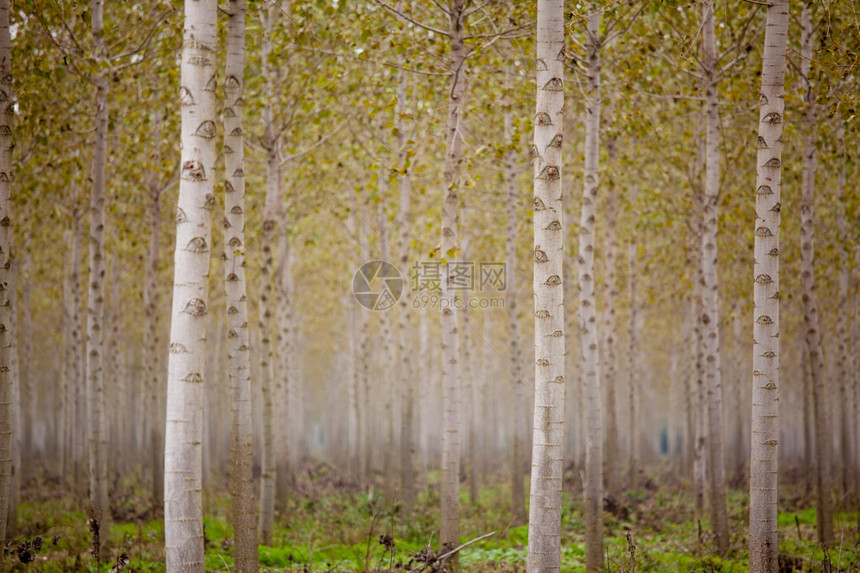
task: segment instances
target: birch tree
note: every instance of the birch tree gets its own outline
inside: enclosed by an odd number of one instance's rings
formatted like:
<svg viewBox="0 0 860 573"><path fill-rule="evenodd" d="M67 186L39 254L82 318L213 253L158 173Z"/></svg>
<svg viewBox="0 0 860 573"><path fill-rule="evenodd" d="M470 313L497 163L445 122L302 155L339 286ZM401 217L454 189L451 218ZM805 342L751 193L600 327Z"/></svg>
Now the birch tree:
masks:
<svg viewBox="0 0 860 573"><path fill-rule="evenodd" d="M11 193L14 103L12 79L10 23L10 0L0 0L0 222L0 307L0 542L5 546L8 534L8 521L11 491L13 434L12 423L12 383L10 367L12 340L15 333L12 327L12 308L10 304L12 228Z"/></svg>
<svg viewBox="0 0 860 573"><path fill-rule="evenodd" d="M705 0L702 6L704 57L702 64L703 84L705 89L706 147L705 182L703 209L702 242L702 259L703 279L702 292L705 364L705 372L708 401L708 464L711 483L709 488L711 521L715 535L718 554L723 555L728 551L728 523L726 509L725 472L723 440L722 391L720 356L719 306L717 286L717 230L721 156L719 130L718 85L719 76L714 19L714 0Z"/></svg>
<svg viewBox="0 0 860 573"><path fill-rule="evenodd" d="M85 417L86 413L85 395L86 391L85 386L85 344L82 331L82 322L80 314L82 307L80 279L81 258L83 234L81 219L83 215L78 205L78 190L77 185L73 184L74 205L71 213L73 241L72 248L72 266L70 280L72 292L72 329L74 392L73 409L75 416ZM85 454L85 441L86 432L78 431L73 431L73 447L72 451L73 465L72 485L76 492L81 492L83 479L83 458Z"/></svg>
<svg viewBox="0 0 860 573"><path fill-rule="evenodd" d="M145 383L148 393L147 402L149 433L150 460L152 476L151 491L153 507L162 505L164 496L163 447L163 427L160 394L162 373L160 352L158 290L158 278L161 223L160 200L162 191L157 176L153 173L149 182L149 241L145 276L144 299L146 322L144 334L144 351ZM153 122L153 132L156 136L156 140L160 141L160 115L156 113ZM155 158L160 159L160 145L156 145Z"/></svg>
<svg viewBox="0 0 860 573"><path fill-rule="evenodd" d="M273 375L275 358L272 341L273 327L272 323L274 290L273 279L275 267L273 249L275 242L278 217L278 204L281 199L280 186L281 173L280 164L280 137L274 122L274 98L280 84L279 68L271 66L272 34L278 21L279 11L278 2L273 1L261 6L264 33L262 41L261 62L266 102L262 112L263 134L266 158L266 189L261 239L262 255L260 274L261 286L260 290L259 325L261 333L261 379L263 398L262 472L260 484L260 511L259 520L260 542L271 546L274 527L275 486L277 467L275 456L275 439L273 425L275 396Z"/></svg>
<svg viewBox="0 0 860 573"><path fill-rule="evenodd" d="M282 189L278 213L279 221L277 227L277 262L275 274L275 327L277 331L275 338L277 345L273 362L275 366L274 405L273 415L275 420L280 420L275 438L276 474L276 497L279 507L285 507L287 499L292 472L295 465L296 429L296 419L294 409L294 388L295 382L291 369L294 358L292 306L292 266L293 250L289 238L286 201L287 189L282 186L279 178L278 187Z"/></svg>
<svg viewBox="0 0 860 573"><path fill-rule="evenodd" d="M398 361L400 388L401 422L400 437L400 494L403 505L403 513L407 516L411 513L415 497L415 488L414 453L415 449L414 430L415 370L410 348L408 348L410 324L409 318L408 297L404 295L398 300ZM398 135L397 142L399 157L399 199L396 226L398 230L396 249L400 268L406 268L409 263L410 248L409 241L410 232L409 221L412 188L409 170L410 155L404 117L407 109L407 79L404 70L399 70L397 80L397 100L394 113L394 121Z"/></svg>
<svg viewBox="0 0 860 573"><path fill-rule="evenodd" d="M638 355L639 350L638 341L638 322L639 310L637 294L637 275L636 271L638 247L636 234L634 229L630 234L630 241L628 245L628 297L629 301L628 322L627 380L628 400L628 430L629 438L627 455L628 459L628 472L627 487L632 490L638 488L639 466L638 431L637 423L639 418L640 400L638 368L639 368ZM630 190L629 197L632 213L636 213L638 190L634 185Z"/></svg>
<svg viewBox="0 0 860 573"><path fill-rule="evenodd" d="M94 547L104 548L108 541L110 512L108 507L106 433L104 406L104 292L105 270L104 234L105 218L105 171L107 158L108 116L108 78L104 71L96 74L94 81L96 90L94 106L95 121L92 160L90 203L90 238L86 370L86 378L89 430L89 489ZM104 63L106 56L103 34L104 28L104 0L92 0L90 7L93 44L97 62Z"/></svg>
<svg viewBox="0 0 860 573"><path fill-rule="evenodd" d="M245 197L244 144L243 132L245 37L245 0L230 0L228 7L227 49L224 108L221 115L224 127L225 204L224 233L224 265L225 277L227 345L231 393L230 493L232 501L235 570L239 572L254 572L258 571L256 528L254 512L253 452L252 431L250 350L245 265Z"/></svg>
<svg viewBox="0 0 860 573"><path fill-rule="evenodd" d="M814 213L817 124L817 111L816 96L810 73L813 54L812 50L813 34L810 5L804 5L801 20L801 65L800 76L803 93L804 112L803 117L804 140L801 209L801 278L804 315L805 342L808 347L812 379L816 444L815 453L818 533L820 542L827 547L832 547L834 543L832 503L831 498L832 477L831 458L831 407L821 345L821 322L818 312L815 290L814 255Z"/></svg>
<svg viewBox="0 0 860 573"><path fill-rule="evenodd" d="M780 370L779 272L780 206L782 167L785 57L789 18L789 0L779 0L772 3L767 9L759 104L758 148L756 160L756 180L753 297L754 301L750 489L750 529L749 548L751 573L776 573L778 569L777 509L778 505L777 483L779 426L778 422Z"/></svg>
<svg viewBox="0 0 860 573"><path fill-rule="evenodd" d="M534 140L532 151L534 166L534 241L535 387L528 549L528 572L560 571L561 554L561 498L563 475L563 457L565 365L564 303L562 279L563 255L562 145L564 110L564 4L562 0L539 0L538 5L536 73L536 108Z"/></svg>
<svg viewBox="0 0 860 573"><path fill-rule="evenodd" d="M443 432L441 502L440 551L447 552L459 545L459 498L460 430L460 377L459 370L460 348L455 301L455 265L446 265L440 300L443 398L442 428ZM449 26L448 31L450 51L449 56L450 89L449 93L444 172L445 189L442 212L441 241L442 259L452 261L458 254L459 196L460 190L463 134L461 130L466 92L466 59L468 54L464 39L465 19L465 0L452 0L448 6ZM452 566L457 570L458 556L452 558Z"/></svg>
<svg viewBox="0 0 860 573"><path fill-rule="evenodd" d="M217 43L217 3L213 0L185 0L184 42L180 67L181 141L181 176L176 219L177 231L174 255L174 281L168 367L167 416L165 439L165 548L167 571L204 571L202 504L202 460L204 373L212 211L215 205L215 98L216 80L215 59Z"/></svg>
<svg viewBox="0 0 860 573"><path fill-rule="evenodd" d="M610 180L607 199L606 257L605 314L604 343L606 394L606 449L605 462L607 493L615 498L620 492L619 478L619 444L616 399L617 372L616 339L617 334L616 305L618 298L618 287L616 271L617 251L616 245L617 239L616 227L617 219L617 192L615 184ZM607 134L607 150L609 162L614 163L617 148L614 134ZM634 280L633 265L630 267L630 280ZM609 108L607 116L612 120L613 110ZM635 316L633 309L631 297L631 316Z"/></svg>
<svg viewBox="0 0 860 573"><path fill-rule="evenodd" d="M586 37L586 119L584 183L581 206L579 238L578 273L580 292L581 365L584 379L587 426L586 431L585 488L586 568L589 572L601 570L603 561L602 489L603 485L603 438L597 319L596 315L594 270L595 223L598 186L599 139L600 123L600 23L602 11L592 3L592 10L587 20Z"/></svg>
<svg viewBox="0 0 860 573"><path fill-rule="evenodd" d="M853 412L853 393L850 382L849 365L850 360L849 349L851 340L848 333L850 269L849 254L845 248L839 257L838 308L844 310L837 315L837 345L835 365L839 394L838 402L840 406L840 454L842 469L840 488L842 495L850 499L854 481L853 477L856 461L854 456L853 429L854 425ZM838 239L840 244L847 245L850 240L847 230L846 213L848 201L845 196L846 172L844 133L844 125L840 123L837 129L837 139L839 167L837 176L836 195L838 206L837 219Z"/></svg>
<svg viewBox="0 0 860 573"><path fill-rule="evenodd" d="M510 361L513 377L513 389L511 397L512 443L510 454L511 476L511 499L512 517L516 523L524 523L527 517L523 485L526 428L525 423L527 419L524 374L522 365L521 334L516 267L516 251L519 193L518 194L516 157L513 122L513 100L505 111L504 124L507 149L505 156L505 179L507 190L507 222L505 243L506 279L507 294L506 303L509 327ZM511 77L513 72L509 69L507 73L508 88L511 89Z"/></svg>

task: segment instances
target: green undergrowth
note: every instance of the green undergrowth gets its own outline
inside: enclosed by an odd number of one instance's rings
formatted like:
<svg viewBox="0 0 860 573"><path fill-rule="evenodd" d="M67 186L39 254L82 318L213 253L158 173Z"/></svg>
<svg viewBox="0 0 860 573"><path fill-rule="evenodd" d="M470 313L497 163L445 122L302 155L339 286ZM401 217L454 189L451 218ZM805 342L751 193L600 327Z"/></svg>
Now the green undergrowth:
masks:
<svg viewBox="0 0 860 573"><path fill-rule="evenodd" d="M437 548L438 474L432 472L408 518L398 504L385 503L380 488L358 487L312 474L294 485L299 495L277 511L273 545L258 548L262 571L330 572L401 571L420 566L419 552ZM732 546L727 556L715 556L707 512L695 509L687 485L672 479L652 479L643 487L605 501L605 572L740 572L748 570L746 529L749 502L744 491L731 491L727 500ZM96 571L85 510L69 496L29 495L27 489L2 569L21 571ZM461 492L461 543L492 534L460 550L460 561L463 571L526 571L528 526L510 521L510 492L506 485L483 486L475 503ZM838 546L825 553L816 542L816 514L807 497L800 495L781 501L786 510L779 513L781 571L823 571L860 572L860 524L857 513L839 513L834 522ZM163 523L159 509L148 508L145 492L131 485L122 497L114 500L116 518L111 524L111 543L99 571L110 571L121 555L128 559L127 571L163 571ZM205 567L207 571L233 571L233 551L229 496L209 491L204 502ZM585 572L584 521L579 490L566 486L562 514L562 571ZM35 560L22 564L15 550L28 547ZM39 550L33 549L37 537L42 538Z"/></svg>

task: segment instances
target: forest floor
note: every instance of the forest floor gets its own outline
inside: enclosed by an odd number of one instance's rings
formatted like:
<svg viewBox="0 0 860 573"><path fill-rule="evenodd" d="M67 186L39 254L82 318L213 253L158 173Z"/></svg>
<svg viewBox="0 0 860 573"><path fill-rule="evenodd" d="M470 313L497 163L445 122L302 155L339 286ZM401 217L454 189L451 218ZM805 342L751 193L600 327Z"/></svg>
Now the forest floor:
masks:
<svg viewBox="0 0 860 573"><path fill-rule="evenodd" d="M361 491L326 464L308 464L294 482L295 498L277 515L273 547L260 546L261 571L330 572L439 571L424 563L432 560L436 529L438 518L438 474L429 474L430 487L421 493L410 518L404 520L397 505L393 510L383 500L380 487ZM643 486L605 503L606 573L714 571L740 573L748 570L746 543L749 499L745 491L731 490L728 501L732 548L726 557L716 557L706 511L696 511L688 485L668 471L642 479ZM152 510L141 487L126 486L113 499L110 544L99 569L92 555L86 513L72 495L57 482L30 479L24 485L15 528L0 570L25 571L163 571L163 522L158 510ZM835 520L837 547L825 552L816 544L816 516L811 495L801 486L782 483L779 520L780 571L860 572L860 514L838 513ZM473 504L466 493L461 493L461 535L463 543L493 533L461 550L460 564L463 571L525 572L527 525L511 523L508 487L487 484ZM206 571L232 571L232 545L226 484L209 483L204 501L206 557ZM583 509L573 470L567 472L562 527L562 571L585 571Z"/></svg>

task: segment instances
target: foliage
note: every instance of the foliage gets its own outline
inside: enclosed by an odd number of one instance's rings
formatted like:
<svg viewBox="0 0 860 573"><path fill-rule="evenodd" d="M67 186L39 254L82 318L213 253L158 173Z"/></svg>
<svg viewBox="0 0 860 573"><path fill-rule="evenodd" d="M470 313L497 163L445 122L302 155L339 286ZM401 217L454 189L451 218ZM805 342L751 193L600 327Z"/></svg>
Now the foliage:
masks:
<svg viewBox="0 0 860 573"><path fill-rule="evenodd" d="M260 561L263 571L403 571L406 564L419 565L417 556L435 536L437 484L432 482L420 495L412 518L405 520L379 496L378 490L360 491L350 484L330 488L311 478L298 483L302 493L277 515L273 547L260 546ZM607 572L708 572L741 572L747 569L744 527L747 509L747 493L731 490L729 498L730 523L737 524L729 555L721 559L713 555L711 532L694 510L687 483L679 482L659 488L651 486L624 494L623 499L605 512ZM84 517L62 488L49 494L45 483L34 481L27 484L27 497L34 499L19 506L19 535L11 542L4 559L13 570L31 570L14 555L14 548L41 538L41 550L34 553L40 571L95 571ZM461 564L467 571L525 571L527 526L509 527L507 486L487 485L481 489L479 502L463 513L462 543L495 530L496 534L462 550ZM844 513L837 515L837 532L841 532L841 545L826 554L815 543L815 510L800 496L797 507L779 514L781 562L797 571L817 571L827 559L842 572L860 569L858 513ZM124 505L113 502L111 562L101 569L109 572L121 555L128 556L126 571L163 571L163 520L151 515L118 516L118 509ZM229 498L224 492L210 497L205 518L206 571L229 571L232 566L232 529L228 521ZM585 571L584 532L581 501L567 484L563 511L562 570L577 572ZM146 506L146 490L128 484L124 498L141 507ZM793 506L792 496L803 488L788 484L785 505Z"/></svg>

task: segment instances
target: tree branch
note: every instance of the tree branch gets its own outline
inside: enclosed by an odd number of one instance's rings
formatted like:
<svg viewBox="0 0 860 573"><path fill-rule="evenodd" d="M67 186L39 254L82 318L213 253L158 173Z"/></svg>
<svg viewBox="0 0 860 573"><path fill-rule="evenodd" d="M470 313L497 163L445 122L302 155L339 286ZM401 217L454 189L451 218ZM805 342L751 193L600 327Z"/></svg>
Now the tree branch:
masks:
<svg viewBox="0 0 860 573"><path fill-rule="evenodd" d="M614 42L617 38L628 30L639 16L646 5L646 1L641 1L639 6L625 26L613 33L611 33L611 27L607 29L604 35L604 39L600 42L601 46L607 46ZM612 28L620 19L620 17L612 23Z"/></svg>
<svg viewBox="0 0 860 573"><path fill-rule="evenodd" d="M696 79L702 81L703 77L701 75L686 69L677 64L671 57L665 54L659 54L659 56L667 62L671 66L675 69L682 72L687 74ZM700 70L701 68L701 62L700 64Z"/></svg>
<svg viewBox="0 0 860 573"><path fill-rule="evenodd" d="M437 0L432 0L433 3L444 13L449 17L451 16L451 11L448 9Z"/></svg>
<svg viewBox="0 0 860 573"><path fill-rule="evenodd" d="M280 165L282 166L295 159L304 156L320 146L337 133L346 123L346 121L342 122L327 134L316 142L303 150L280 158Z"/></svg>
<svg viewBox="0 0 860 573"><path fill-rule="evenodd" d="M156 20L139 46L131 51L112 57L107 61L114 61L135 55L148 46L158 27L164 19L174 12L172 8L162 13Z"/></svg>
<svg viewBox="0 0 860 573"><path fill-rule="evenodd" d="M434 562L438 562L440 563L461 550L466 547L493 535L497 532L493 531L471 540L459 546L436 558ZM410 569L409 573L420 571L427 567L430 563L425 563L420 566Z"/></svg>
<svg viewBox="0 0 860 573"><path fill-rule="evenodd" d="M374 3L382 7L393 14L421 28L434 33L442 35L446 37L450 37L449 33L445 31L426 25L414 19L402 12L380 0L373 0Z"/></svg>
<svg viewBox="0 0 860 573"><path fill-rule="evenodd" d="M389 67L411 73L419 74L423 75L445 77L450 76L450 72L440 72L426 71L408 68L394 63L362 57L363 52L359 54L340 53L328 50L302 46L296 46L296 49L326 55L337 57L351 58L362 62L366 62L378 65Z"/></svg>
<svg viewBox="0 0 860 573"><path fill-rule="evenodd" d="M724 76L726 72L732 68L737 62L742 60L746 58L747 56L746 52L742 52L729 62L718 71L715 78L719 79Z"/></svg>
<svg viewBox="0 0 860 573"><path fill-rule="evenodd" d="M513 33L528 28L530 28L536 24L536 21L530 21L529 23L504 30L500 32L489 34L481 34L468 36L464 36L464 40L469 40L494 38L511 39L518 37L522 37L522 35L509 36Z"/></svg>

